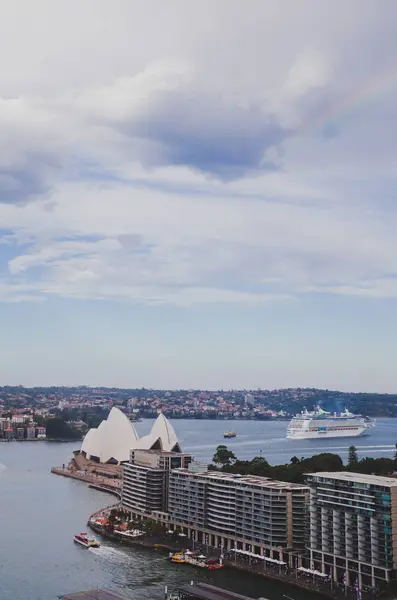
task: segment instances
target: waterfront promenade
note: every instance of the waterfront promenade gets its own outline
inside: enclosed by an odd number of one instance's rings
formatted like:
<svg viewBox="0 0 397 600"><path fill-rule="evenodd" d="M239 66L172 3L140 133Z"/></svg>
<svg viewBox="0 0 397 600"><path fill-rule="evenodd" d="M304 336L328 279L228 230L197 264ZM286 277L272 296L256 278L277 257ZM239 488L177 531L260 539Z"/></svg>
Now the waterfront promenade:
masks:
<svg viewBox="0 0 397 600"><path fill-rule="evenodd" d="M224 567L254 575L312 592L318 593L333 600L341 600L345 598L352 600L357 600L357 590L353 587L347 587L342 584L337 584L329 579L324 580L302 572L298 570L280 566L238 555L232 552L226 552L223 556ZM119 509L121 504L117 503L96 511L89 516L87 525L98 534L120 544L168 552L182 552L188 550L203 553L209 557L218 558L223 550L198 543L188 537L180 537L176 534L166 533L144 534L138 538L133 538L117 535L108 520L111 510ZM361 596L362 600L374 600L379 596L369 589L363 590Z"/></svg>
<svg viewBox="0 0 397 600"><path fill-rule="evenodd" d="M100 491L113 494L120 498L121 494L121 480L113 480L95 473L85 472L70 469L66 467L52 467L51 472L57 475L74 479L85 482L91 487Z"/></svg>

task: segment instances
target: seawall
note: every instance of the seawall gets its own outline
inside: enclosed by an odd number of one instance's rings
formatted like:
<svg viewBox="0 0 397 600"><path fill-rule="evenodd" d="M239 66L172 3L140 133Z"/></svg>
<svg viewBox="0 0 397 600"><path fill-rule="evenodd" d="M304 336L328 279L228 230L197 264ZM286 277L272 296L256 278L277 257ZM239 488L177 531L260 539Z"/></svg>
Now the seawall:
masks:
<svg viewBox="0 0 397 600"><path fill-rule="evenodd" d="M121 485L120 481L116 481L108 480L107 478L98 476L94 474L77 472L78 471L72 471L67 468L57 467L52 467L51 472L58 475L82 481L88 484L91 488L117 496L119 499L121 496Z"/></svg>
<svg viewBox="0 0 397 600"><path fill-rule="evenodd" d="M178 544L157 537L153 537L146 535L144 539L131 539L114 534L105 527L99 524L94 522L94 519L102 517L113 508L118 508L117 504L103 509L90 515L87 525L98 534L119 544L124 545L144 547L150 550L164 551L164 553L175 552L179 552L185 550L190 543L190 540L185 539ZM234 560L224 560L225 568L234 569L249 574L290 585L307 591L316 593L333 600L340 600L346 597L343 590L333 590L312 584L301 579L296 579L294 575L281 574L267 570L259 569L248 565L235 563ZM349 593L348 598L356 600L357 595ZM214 548L214 553L218 550Z"/></svg>

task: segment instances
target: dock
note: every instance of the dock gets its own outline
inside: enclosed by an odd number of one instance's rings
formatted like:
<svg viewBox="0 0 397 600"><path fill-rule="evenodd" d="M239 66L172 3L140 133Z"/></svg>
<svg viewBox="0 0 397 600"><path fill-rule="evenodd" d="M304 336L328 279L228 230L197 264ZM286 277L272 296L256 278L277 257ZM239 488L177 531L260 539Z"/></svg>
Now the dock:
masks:
<svg viewBox="0 0 397 600"><path fill-rule="evenodd" d="M92 590L84 591L58 596L59 600L131 600L128 598L118 593L107 590L99 589Z"/></svg>
<svg viewBox="0 0 397 600"><path fill-rule="evenodd" d="M211 585L203 583L192 583L188 585L179 586L177 593L167 594L167 588L165 588L165 598L168 600L254 600L250 597L239 594ZM125 596L109 590L96 589L58 596L59 600L130 600ZM266 600L264 597L260 600Z"/></svg>
<svg viewBox="0 0 397 600"><path fill-rule="evenodd" d="M178 593L172 595L172 599L185 600L252 600L252 598L226 590L222 588L201 582L195 583L192 582L190 585L183 585L178 588ZM267 600L263 598L262 600Z"/></svg>

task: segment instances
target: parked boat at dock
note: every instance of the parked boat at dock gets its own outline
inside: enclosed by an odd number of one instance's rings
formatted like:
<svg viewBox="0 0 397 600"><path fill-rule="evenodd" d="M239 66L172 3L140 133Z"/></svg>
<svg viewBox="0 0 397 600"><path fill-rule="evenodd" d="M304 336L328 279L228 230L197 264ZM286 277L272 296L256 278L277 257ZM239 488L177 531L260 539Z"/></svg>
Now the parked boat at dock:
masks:
<svg viewBox="0 0 397 600"><path fill-rule="evenodd" d="M204 568L210 570L218 570L223 568L224 566L222 559L209 559L201 554L194 553L188 550L184 552L170 553L169 556L169 560L174 563L179 564L189 564L200 568Z"/></svg>
<svg viewBox="0 0 397 600"><path fill-rule="evenodd" d="M176 553L171 553L169 556L170 561L174 563L180 564L184 564L185 562L185 557L184 553L180 552Z"/></svg>

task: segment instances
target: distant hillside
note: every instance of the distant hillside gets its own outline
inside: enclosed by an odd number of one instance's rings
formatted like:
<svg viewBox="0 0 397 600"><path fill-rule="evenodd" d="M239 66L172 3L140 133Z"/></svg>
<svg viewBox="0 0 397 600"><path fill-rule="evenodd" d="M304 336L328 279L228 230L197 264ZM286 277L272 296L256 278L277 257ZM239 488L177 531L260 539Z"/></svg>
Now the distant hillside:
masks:
<svg viewBox="0 0 397 600"><path fill-rule="evenodd" d="M327 411L340 411L347 407L352 412L374 417L397 417L397 394L355 393L348 393L330 390L313 389L303 388L296 388L294 389L282 389L262 392L260 402L278 409L282 409L289 413L297 413L305 407L310 410L317 404Z"/></svg>
<svg viewBox="0 0 397 600"><path fill-rule="evenodd" d="M305 407L310 410L317 404L327 411L341 411L346 408L353 412L373 417L397 417L397 394L350 393L312 388L291 388L271 390L258 389L254 390L161 390L142 388L91 388L87 386L65 387L44 387L26 388L22 386L2 386L0 390L0 402L6 407L31 407L56 406L60 400L87 403L99 411L98 403L108 405L119 404L125 406L133 399L133 404L139 408L143 416L155 416L158 410L170 411L171 416L184 417L183 410L189 416L189 409L204 402L212 407L211 418L217 418L217 409L221 402L226 403L231 415L236 410L246 410L244 400L248 392L252 399L251 414L247 414L245 418L260 418L257 408L262 408L262 417L267 410L284 411L287 417L300 411ZM200 412L200 408L195 408L195 412ZM148 415L152 409L153 415Z"/></svg>

